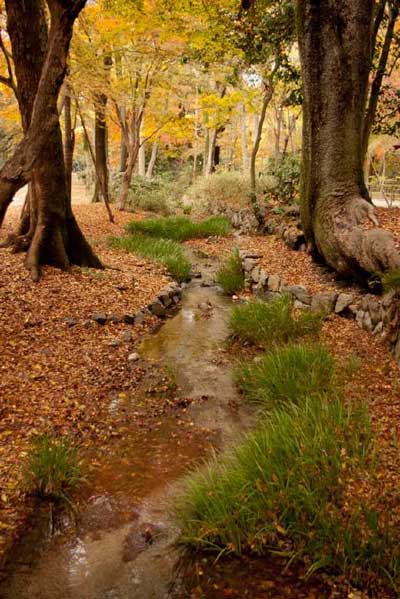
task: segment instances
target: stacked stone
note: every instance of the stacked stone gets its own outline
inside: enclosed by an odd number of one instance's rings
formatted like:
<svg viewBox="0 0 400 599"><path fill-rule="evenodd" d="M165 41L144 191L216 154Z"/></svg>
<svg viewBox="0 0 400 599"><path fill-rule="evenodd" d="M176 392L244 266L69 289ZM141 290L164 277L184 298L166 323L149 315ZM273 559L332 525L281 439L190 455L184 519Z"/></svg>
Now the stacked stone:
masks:
<svg viewBox="0 0 400 599"><path fill-rule="evenodd" d="M254 294L266 300L270 300L283 294L290 294L294 300L294 307L299 309L308 310L325 315L336 314L348 318L354 319L360 327L377 335L385 335L390 344L394 349L397 358L400 359L400 304L397 295L393 292L387 293L381 297L371 294L367 294L360 296L344 292L326 291L318 292L313 294L302 285L288 285L278 274L268 274L259 264L260 256L244 251L240 252L247 286Z"/></svg>

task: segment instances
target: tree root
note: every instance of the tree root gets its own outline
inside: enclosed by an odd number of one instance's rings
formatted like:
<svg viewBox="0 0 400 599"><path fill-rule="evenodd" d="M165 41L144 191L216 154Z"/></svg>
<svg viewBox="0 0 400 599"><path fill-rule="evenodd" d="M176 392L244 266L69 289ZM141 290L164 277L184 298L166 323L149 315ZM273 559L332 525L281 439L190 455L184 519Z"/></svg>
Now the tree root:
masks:
<svg viewBox="0 0 400 599"><path fill-rule="evenodd" d="M364 199L360 197L351 197L341 210L333 214L327 213L318 215L318 235L316 236L318 249L329 265L345 276L365 277L370 274L379 274L393 269L400 268L400 254L397 248L392 233L383 229L377 228L378 222L372 206ZM376 226L372 229L366 229L361 226L368 220Z"/></svg>

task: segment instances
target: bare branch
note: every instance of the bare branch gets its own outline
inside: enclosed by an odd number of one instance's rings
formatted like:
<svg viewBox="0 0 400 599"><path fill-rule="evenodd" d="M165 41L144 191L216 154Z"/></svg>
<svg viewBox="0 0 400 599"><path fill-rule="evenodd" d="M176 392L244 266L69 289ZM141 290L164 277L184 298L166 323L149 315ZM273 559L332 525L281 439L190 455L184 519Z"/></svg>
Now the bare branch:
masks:
<svg viewBox="0 0 400 599"><path fill-rule="evenodd" d="M7 65L8 77L1 76L0 81L9 87L14 91L15 95L17 95L17 86L15 81L12 67L11 63L10 54L5 46L4 41L2 35L2 31L0 28L0 49L4 56Z"/></svg>

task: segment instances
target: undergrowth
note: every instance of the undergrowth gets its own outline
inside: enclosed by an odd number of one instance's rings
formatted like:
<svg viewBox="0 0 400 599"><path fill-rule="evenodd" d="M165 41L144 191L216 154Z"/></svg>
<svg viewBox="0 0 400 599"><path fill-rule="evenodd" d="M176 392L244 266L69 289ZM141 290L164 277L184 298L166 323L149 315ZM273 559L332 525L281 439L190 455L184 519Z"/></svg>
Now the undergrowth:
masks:
<svg viewBox="0 0 400 599"><path fill-rule="evenodd" d="M78 488L84 480L78 450L68 439L53 437L45 434L35 437L24 467L24 486L27 492L45 499L61 500L71 503L71 493Z"/></svg>
<svg viewBox="0 0 400 599"><path fill-rule="evenodd" d="M169 239L158 239L140 234L129 235L129 236L113 238L109 240L110 244L114 247L128 251L153 260L166 266L171 276L180 282L188 279L191 269L191 264L185 254L184 248L178 243Z"/></svg>
<svg viewBox="0 0 400 599"><path fill-rule="evenodd" d="M321 327L321 316L308 312L303 312L295 319L293 315L293 299L287 295L283 295L269 302L261 300L252 300L245 304L234 307L231 313L230 328L233 336L252 343L265 347L272 344L286 342L307 335L317 335Z"/></svg>
<svg viewBox="0 0 400 599"><path fill-rule="evenodd" d="M186 216L175 216L177 217L158 218L154 218L130 222L127 226L128 232L133 233L141 233L152 237L170 239L176 241L183 241L198 238L204 238L212 236L228 236L231 232L231 223L224 217L215 216L199 222L194 222Z"/></svg>
<svg viewBox="0 0 400 599"><path fill-rule="evenodd" d="M320 344L296 344L282 347L278 347L262 356L259 361L250 363L244 362L240 363L236 369L235 375L238 385L249 400L257 403L264 409L270 410L279 407L283 407L289 404L301 404L308 397L334 390L335 386L334 372L335 374L334 359L328 350Z"/></svg>
<svg viewBox="0 0 400 599"><path fill-rule="evenodd" d="M235 249L231 255L218 271L216 277L216 283L221 286L225 294L231 295L243 289L245 281L241 258L240 257L238 249Z"/></svg>
<svg viewBox="0 0 400 599"><path fill-rule="evenodd" d="M192 548L215 551L220 554L249 552L257 554L278 553L289 561L300 560L307 564L309 574L323 568L342 572L356 582L381 574L391 577L393 584L399 581L399 548L397 531L387 527L388 514L357 497L354 489L375 475L371 458L373 445L368 414L362 406L348 406L340 397L315 395L304 400L301 405L286 405L284 409L273 410L256 431L245 438L239 446L212 460L207 468L187 478L186 489L176 507L177 518L182 529L181 542Z"/></svg>
<svg viewBox="0 0 400 599"><path fill-rule="evenodd" d="M382 278L382 281L385 291L400 291L400 269L395 269L385 273Z"/></svg>

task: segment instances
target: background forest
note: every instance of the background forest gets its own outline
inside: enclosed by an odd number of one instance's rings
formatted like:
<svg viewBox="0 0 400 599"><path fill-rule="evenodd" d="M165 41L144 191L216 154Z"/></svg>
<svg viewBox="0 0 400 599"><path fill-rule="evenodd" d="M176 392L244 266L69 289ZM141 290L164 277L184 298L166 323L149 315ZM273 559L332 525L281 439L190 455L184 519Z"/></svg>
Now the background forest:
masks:
<svg viewBox="0 0 400 599"><path fill-rule="evenodd" d="M225 0L215 3L156 0L132 2L120 0L101 0L89 4L78 18L71 47L67 76L58 101L65 143L69 146L74 181L85 185L87 200L114 202L118 208L139 208L165 213L180 209L186 211L207 209L208 198L246 205L253 189L260 201L285 204L297 199L300 168L302 113L302 96L293 3L289 0L283 2L259 1L247 11L234 0ZM369 143L367 172L374 193L391 201L394 196L390 184L398 186L399 166L398 136L399 120L398 64L399 48L396 42L391 44L384 71L378 106ZM7 35L3 33L2 44L1 132L0 158L3 164L11 155L22 134L18 106L13 89L13 74L8 72L10 47ZM379 73L382 51L387 35L397 40L396 27L390 31L389 17L385 14L379 30L373 77Z"/></svg>

